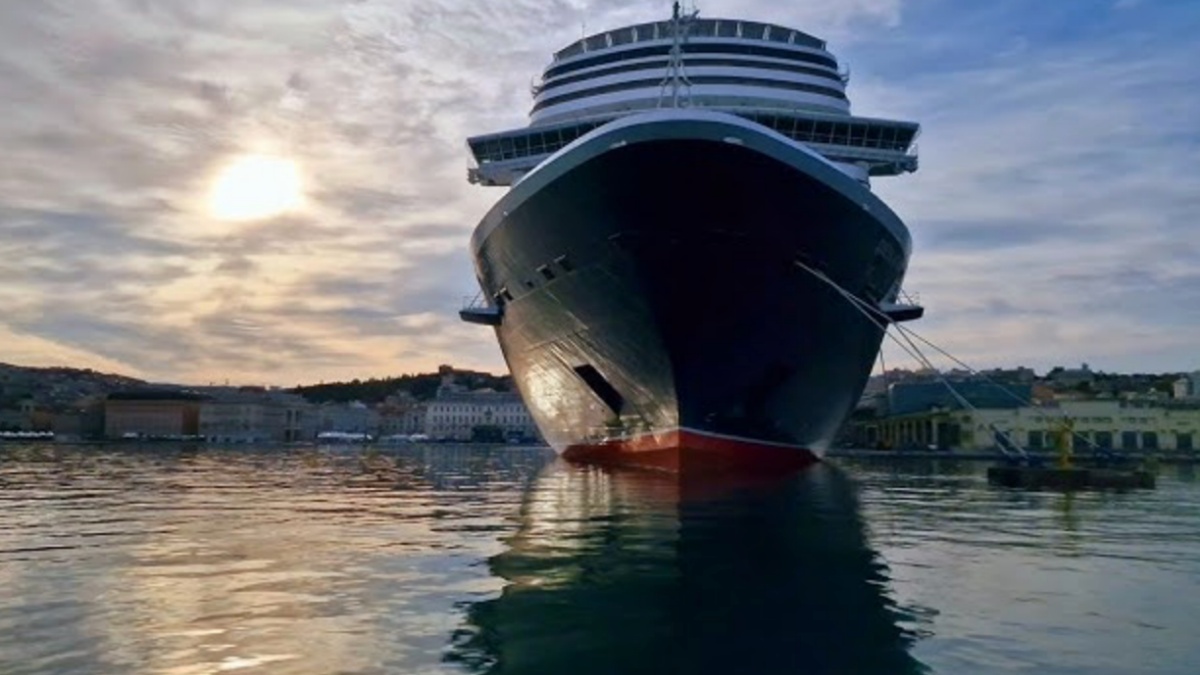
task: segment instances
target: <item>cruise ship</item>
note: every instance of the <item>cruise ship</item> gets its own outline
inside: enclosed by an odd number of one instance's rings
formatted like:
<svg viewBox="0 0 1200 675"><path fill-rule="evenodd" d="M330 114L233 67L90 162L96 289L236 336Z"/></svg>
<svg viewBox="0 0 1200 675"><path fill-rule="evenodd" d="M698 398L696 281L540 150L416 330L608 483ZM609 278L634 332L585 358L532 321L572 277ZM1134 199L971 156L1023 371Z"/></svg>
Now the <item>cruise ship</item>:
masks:
<svg viewBox="0 0 1200 675"><path fill-rule="evenodd" d="M546 441L568 458L681 471L689 467L786 467L804 465L818 459L860 397L889 322L920 317L922 308L902 300L901 285L912 245L902 220L870 190L871 179L915 171L917 123L852 116L846 90L848 75L820 38L782 25L681 13L677 3L672 18L590 34L557 52L534 87L529 126L470 138L470 183L508 188L475 229L471 244L481 294L459 313L464 320L493 327L516 384Z"/></svg>

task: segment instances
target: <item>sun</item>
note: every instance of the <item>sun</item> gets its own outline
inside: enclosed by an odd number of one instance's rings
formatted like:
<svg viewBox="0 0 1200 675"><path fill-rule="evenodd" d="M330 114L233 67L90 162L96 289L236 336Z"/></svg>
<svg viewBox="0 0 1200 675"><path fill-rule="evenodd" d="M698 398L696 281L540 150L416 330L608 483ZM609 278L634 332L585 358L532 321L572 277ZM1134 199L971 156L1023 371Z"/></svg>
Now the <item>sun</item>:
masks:
<svg viewBox="0 0 1200 675"><path fill-rule="evenodd" d="M224 220L255 220L279 215L297 208L301 203L303 195L299 168L295 162L281 157L265 155L245 155L235 159L220 171L215 180L209 196L209 208L213 215Z"/></svg>

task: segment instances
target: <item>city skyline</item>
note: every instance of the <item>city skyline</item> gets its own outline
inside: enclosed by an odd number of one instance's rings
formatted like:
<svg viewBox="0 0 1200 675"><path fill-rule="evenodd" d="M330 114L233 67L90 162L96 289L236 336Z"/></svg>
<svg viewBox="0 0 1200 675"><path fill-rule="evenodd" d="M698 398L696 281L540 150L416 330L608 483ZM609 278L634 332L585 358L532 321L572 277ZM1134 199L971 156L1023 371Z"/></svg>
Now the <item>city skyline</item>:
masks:
<svg viewBox="0 0 1200 675"><path fill-rule="evenodd" d="M476 290L467 251L470 231L500 191L467 185L465 136L523 124L529 85L557 48L586 33L665 16L670 3L512 2L493 6L458 2L337 2L262 0L201 9L179 2L14 5L0 8L0 86L9 93L0 136L10 156L0 171L1 339L8 363L88 367L158 381L285 385L434 370L440 362L501 373L505 367L489 330L459 323L456 309ZM770 20L818 35L850 70L854 113L920 121L921 169L915 175L875 181L875 190L909 223L915 241L907 288L919 293L928 315L913 328L978 368L1091 364L1096 370L1186 373L1200 367L1191 336L1200 325L1200 251L1188 217L1200 203L1200 183L1189 163L1200 141L1200 50L1187 29L1200 19L1200 7L1150 1L962 6L949 0L812 2L786 6L757 0L702 3L701 14ZM886 347L887 367L916 365L895 347Z"/></svg>

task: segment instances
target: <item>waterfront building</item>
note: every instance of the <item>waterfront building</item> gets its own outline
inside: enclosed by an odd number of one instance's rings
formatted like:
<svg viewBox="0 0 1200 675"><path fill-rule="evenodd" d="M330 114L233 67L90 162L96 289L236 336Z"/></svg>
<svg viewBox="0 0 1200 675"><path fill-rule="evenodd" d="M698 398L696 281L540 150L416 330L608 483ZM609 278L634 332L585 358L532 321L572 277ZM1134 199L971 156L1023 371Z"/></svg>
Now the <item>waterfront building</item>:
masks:
<svg viewBox="0 0 1200 675"><path fill-rule="evenodd" d="M1077 387L1085 385L1090 386L1095 382L1096 374L1090 368L1089 364L1083 363L1080 368L1076 369L1057 367L1051 370L1047 375L1047 379L1054 384L1061 387Z"/></svg>
<svg viewBox="0 0 1200 675"><path fill-rule="evenodd" d="M71 441L90 440L103 438L105 432L104 397L98 396L90 396L77 401L72 405L53 414L52 429L56 441Z"/></svg>
<svg viewBox="0 0 1200 675"><path fill-rule="evenodd" d="M325 432L336 432L350 434L378 435L380 426L380 414L359 401L353 401L348 403L326 403L316 408L317 422L316 429L318 433Z"/></svg>
<svg viewBox="0 0 1200 675"><path fill-rule="evenodd" d="M207 440L220 443L293 442L312 439L316 433L316 417L312 411L312 406L300 396L277 390L270 390L259 387L212 387L203 390L210 397L201 404L199 430Z"/></svg>
<svg viewBox="0 0 1200 675"><path fill-rule="evenodd" d="M942 381L909 381L890 385L887 390L887 400L886 415L906 415L935 408L953 408L959 405L958 399ZM961 380L954 381L954 391L976 408L1007 409L1018 408L1032 399L1032 385L1011 384L1000 386L984 379Z"/></svg>
<svg viewBox="0 0 1200 675"><path fill-rule="evenodd" d="M175 390L142 390L108 394L104 404L105 437L115 439L134 436L151 437L195 436L199 434L200 409L203 397L198 394Z"/></svg>
<svg viewBox="0 0 1200 675"><path fill-rule="evenodd" d="M995 368L988 370L980 371L981 375L993 381L1011 384L1023 384L1032 385L1037 379L1037 374L1033 369L1023 366L1019 366L1015 368Z"/></svg>
<svg viewBox="0 0 1200 675"><path fill-rule="evenodd" d="M379 434L381 438L404 436L410 436L426 433L427 404L418 400L410 393L406 391L399 391L385 399L385 401L376 408L379 415Z"/></svg>
<svg viewBox="0 0 1200 675"><path fill-rule="evenodd" d="M862 447L905 448L935 448L964 451L988 451L996 449L998 435L1004 434L1021 447L1036 451L1053 449L1056 438L1065 428L1071 430L1074 450L1083 451L1093 448L1132 451L1194 452L1200 442L1200 407L1148 405L1116 400L1093 400L1089 401L1062 401L1047 405L975 409L935 406L925 410L911 410L903 414L857 421L851 435L854 443Z"/></svg>
<svg viewBox="0 0 1200 675"><path fill-rule="evenodd" d="M1189 399L1200 398L1200 371L1197 371L1181 377L1173 383L1173 397L1176 399Z"/></svg>
<svg viewBox="0 0 1200 675"><path fill-rule="evenodd" d="M450 440L467 441L475 439L486 431L504 438L531 439L538 438L538 434L528 410L517 393L511 392L499 392L488 389L469 391L456 385L444 383L434 400L429 402L425 410L425 433L435 440Z"/></svg>

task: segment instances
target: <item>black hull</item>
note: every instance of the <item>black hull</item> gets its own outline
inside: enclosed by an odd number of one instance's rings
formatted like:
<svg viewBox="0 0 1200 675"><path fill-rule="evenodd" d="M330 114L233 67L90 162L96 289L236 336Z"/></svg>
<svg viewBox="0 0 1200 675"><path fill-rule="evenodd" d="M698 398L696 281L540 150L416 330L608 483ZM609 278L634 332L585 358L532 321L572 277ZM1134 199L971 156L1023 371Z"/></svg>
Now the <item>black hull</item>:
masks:
<svg viewBox="0 0 1200 675"><path fill-rule="evenodd" d="M681 435L821 452L858 400L880 346L883 333L835 290L796 264L799 259L858 296L884 301L898 288L910 248L905 227L869 190L790 141L744 122L726 122L723 115L693 113L693 119L668 118L603 127L555 156L511 190L482 222L475 238L477 271L484 293L503 306L497 336L514 378L545 439L559 451L603 447L640 451L683 442Z"/></svg>

